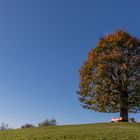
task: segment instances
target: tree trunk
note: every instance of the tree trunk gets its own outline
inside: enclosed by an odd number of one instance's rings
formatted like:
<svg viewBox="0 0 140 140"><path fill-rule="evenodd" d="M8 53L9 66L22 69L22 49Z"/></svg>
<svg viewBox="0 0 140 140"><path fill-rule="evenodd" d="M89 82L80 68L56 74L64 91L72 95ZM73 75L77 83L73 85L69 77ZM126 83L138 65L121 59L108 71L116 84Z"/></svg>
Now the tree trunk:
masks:
<svg viewBox="0 0 140 140"><path fill-rule="evenodd" d="M124 121L128 122L128 107L124 105L121 105L120 110L120 117L123 117L124 119Z"/></svg>
<svg viewBox="0 0 140 140"><path fill-rule="evenodd" d="M127 93L123 93L122 95L121 93L120 100L120 117L123 117L125 122L128 122L128 94Z"/></svg>

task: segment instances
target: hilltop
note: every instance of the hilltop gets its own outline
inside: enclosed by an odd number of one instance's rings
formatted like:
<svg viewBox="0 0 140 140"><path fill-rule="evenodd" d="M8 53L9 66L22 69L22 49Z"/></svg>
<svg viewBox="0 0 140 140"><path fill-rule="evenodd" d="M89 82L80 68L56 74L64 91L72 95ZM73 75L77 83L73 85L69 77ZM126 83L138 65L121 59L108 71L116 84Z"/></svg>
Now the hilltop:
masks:
<svg viewBox="0 0 140 140"><path fill-rule="evenodd" d="M0 140L140 140L140 123L100 123L98 124L91 124L77 125L57 126L46 127L38 128L30 128L24 129L10 130L0 131Z"/></svg>

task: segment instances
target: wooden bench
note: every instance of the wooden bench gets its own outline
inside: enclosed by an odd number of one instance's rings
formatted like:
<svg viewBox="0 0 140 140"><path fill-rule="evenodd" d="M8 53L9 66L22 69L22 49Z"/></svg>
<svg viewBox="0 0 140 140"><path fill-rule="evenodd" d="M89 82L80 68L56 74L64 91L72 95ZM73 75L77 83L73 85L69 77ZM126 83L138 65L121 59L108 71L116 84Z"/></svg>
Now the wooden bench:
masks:
<svg viewBox="0 0 140 140"><path fill-rule="evenodd" d="M125 122L126 121L127 122L123 117L119 117L117 118L113 118L112 117L111 122ZM136 122L135 119L136 118L129 118L128 121L129 122Z"/></svg>
<svg viewBox="0 0 140 140"><path fill-rule="evenodd" d="M111 122L122 122L126 120L122 117L117 117L119 118L112 118Z"/></svg>
<svg viewBox="0 0 140 140"><path fill-rule="evenodd" d="M136 118L130 118L129 117L128 122L136 122L135 119Z"/></svg>

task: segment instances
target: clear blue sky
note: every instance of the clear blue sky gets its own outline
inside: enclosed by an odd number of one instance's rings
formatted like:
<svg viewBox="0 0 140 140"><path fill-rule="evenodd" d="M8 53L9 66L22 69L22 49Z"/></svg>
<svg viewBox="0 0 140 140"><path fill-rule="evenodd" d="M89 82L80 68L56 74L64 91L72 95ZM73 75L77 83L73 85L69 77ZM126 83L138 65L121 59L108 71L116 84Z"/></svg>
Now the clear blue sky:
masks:
<svg viewBox="0 0 140 140"><path fill-rule="evenodd" d="M12 127L18 127L27 122L35 124L48 118L55 118L60 125L67 124L90 123L109 121L113 117L118 116L118 114L112 114L98 113L89 110L85 110L81 107L76 93L78 89L79 79L79 70L85 60L86 60L88 52L95 47L98 40L107 33L115 31L117 29L124 29L136 36L140 38L140 19L139 15L140 11L140 1L138 0L72 0L0 0L0 122L6 122ZM129 115L136 117L137 121L140 121L139 116L140 114Z"/></svg>

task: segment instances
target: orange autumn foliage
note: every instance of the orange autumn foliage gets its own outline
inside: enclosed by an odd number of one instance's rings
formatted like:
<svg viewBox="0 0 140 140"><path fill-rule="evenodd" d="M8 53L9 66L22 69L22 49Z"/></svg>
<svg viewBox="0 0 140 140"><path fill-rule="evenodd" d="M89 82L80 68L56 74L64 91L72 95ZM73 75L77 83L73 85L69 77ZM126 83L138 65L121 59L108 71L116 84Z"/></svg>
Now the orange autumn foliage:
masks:
<svg viewBox="0 0 140 140"><path fill-rule="evenodd" d="M120 30L110 34L109 34L102 38L100 40L97 44L96 48L92 49L88 55L87 59L83 65L80 70L80 80L78 96L83 107L89 109L96 111L103 112L119 112L127 117L128 112L140 112L140 55L140 40L134 37L128 33L122 30ZM121 109L127 110L121 113Z"/></svg>

